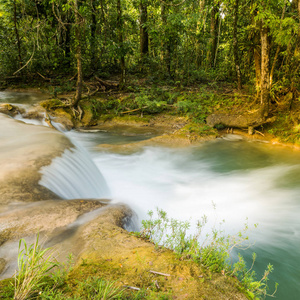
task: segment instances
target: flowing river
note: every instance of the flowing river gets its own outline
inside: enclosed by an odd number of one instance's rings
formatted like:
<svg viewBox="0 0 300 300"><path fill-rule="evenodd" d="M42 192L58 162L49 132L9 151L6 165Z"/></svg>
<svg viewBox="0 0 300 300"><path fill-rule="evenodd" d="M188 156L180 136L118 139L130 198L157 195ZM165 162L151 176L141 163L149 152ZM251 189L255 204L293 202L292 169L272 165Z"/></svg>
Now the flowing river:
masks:
<svg viewBox="0 0 300 300"><path fill-rule="evenodd" d="M274 271L271 275L269 283L271 294L274 288L274 282L280 283L275 298L285 300L299 300L300 290L300 166L300 153L283 147L262 143L245 141L236 136L229 135L222 139L204 143L200 146L181 149L175 149L156 147L146 147L130 154L118 154L101 148L98 144L123 144L145 139L146 135L138 135L101 132L82 132L73 131L65 133L86 155L91 157L93 164L88 167L92 175L96 168L100 170L108 186L113 201L127 203L137 214L140 221L147 217L147 212L157 207L166 211L170 217L182 220L190 220L192 225L204 215L208 217L208 229L225 220L222 226L226 233L235 234L244 228L245 222L249 224L248 234L253 245L241 253L251 266L252 251L258 254L254 268L260 279L269 262L274 266ZM75 197L72 191L77 185L71 183L82 180L60 171L66 167L58 161L50 167L60 176L60 183L65 175L71 184L69 189L65 188L62 196L67 199L78 197L95 197L95 191L82 181ZM49 185L49 177L45 173L42 183L58 194L60 188L55 182ZM74 160L67 161L80 171L85 168ZM259 224L256 229L253 224Z"/></svg>

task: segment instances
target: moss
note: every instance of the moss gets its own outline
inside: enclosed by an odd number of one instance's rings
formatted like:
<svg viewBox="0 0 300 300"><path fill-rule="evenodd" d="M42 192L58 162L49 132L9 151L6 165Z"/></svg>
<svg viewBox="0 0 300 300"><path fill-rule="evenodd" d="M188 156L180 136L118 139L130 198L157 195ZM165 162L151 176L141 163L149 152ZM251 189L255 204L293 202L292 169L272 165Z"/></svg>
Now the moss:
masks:
<svg viewBox="0 0 300 300"><path fill-rule="evenodd" d="M10 299L9 300L13 299L14 291L14 280L12 278L8 278L10 279L7 279L0 281L0 299L6 300Z"/></svg>
<svg viewBox="0 0 300 300"><path fill-rule="evenodd" d="M52 99L51 99L40 102L40 105L46 109L47 110L51 110L55 108L64 106L64 103L60 100L56 98Z"/></svg>

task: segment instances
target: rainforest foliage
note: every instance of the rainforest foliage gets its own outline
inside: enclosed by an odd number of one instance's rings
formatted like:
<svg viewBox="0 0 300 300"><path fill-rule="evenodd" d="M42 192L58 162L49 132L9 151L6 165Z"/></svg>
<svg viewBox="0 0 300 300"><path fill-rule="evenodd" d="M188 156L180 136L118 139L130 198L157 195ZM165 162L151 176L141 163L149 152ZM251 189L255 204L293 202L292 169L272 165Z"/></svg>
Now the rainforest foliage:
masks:
<svg viewBox="0 0 300 300"><path fill-rule="evenodd" d="M270 101L276 101L277 95L291 93L293 101L297 98L300 85L299 69L300 65L300 0L129 0L0 0L0 77L5 79L38 77L50 81L54 78L77 78L76 88L75 107L80 100L85 81L96 76L101 79L118 78L119 88L126 88L126 79L131 75L154 82L158 81L170 85L188 86L212 81L223 81L234 82L239 90L246 84L252 86L260 105L262 118L269 114Z"/></svg>

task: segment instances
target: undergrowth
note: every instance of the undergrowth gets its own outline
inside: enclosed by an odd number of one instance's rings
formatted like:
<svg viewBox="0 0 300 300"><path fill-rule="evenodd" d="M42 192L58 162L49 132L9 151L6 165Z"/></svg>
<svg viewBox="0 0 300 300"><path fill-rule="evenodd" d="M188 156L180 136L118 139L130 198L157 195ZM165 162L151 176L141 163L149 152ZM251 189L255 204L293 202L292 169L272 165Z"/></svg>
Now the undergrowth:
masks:
<svg viewBox="0 0 300 300"><path fill-rule="evenodd" d="M238 260L233 264L231 254L234 249L240 250L249 247L247 234L248 224L246 223L244 229L235 235L226 235L222 229L222 222L218 228L213 228L208 234L206 229L208 220L205 215L197 223L193 234L188 234L192 224L188 221L181 221L168 217L165 211L157 209L156 216L151 210L148 214L150 218L142 221L142 230L134 235L152 241L157 248L167 248L172 250L177 254L179 259L190 259L214 272L218 272L226 276L236 277L240 281L245 293L252 299L262 299L269 295L269 289L268 285L269 275L273 270L273 266L269 264L262 277L258 280L253 267L257 256L253 253L251 268L247 268L246 263L242 255L238 253ZM0 298L17 300L30 299L52 300L65 299L73 300L84 299L170 299L166 293L142 288L138 291L129 289L117 281L110 281L100 276L90 275L83 279L69 279L69 275L72 269L72 255L68 257L67 263L63 264L57 262L54 257L54 253L50 248L44 249L39 243L39 236L37 235L36 241L29 247L23 238L19 243L18 268L12 280L0 282ZM275 291L271 296L275 294L277 287L276 283Z"/></svg>
<svg viewBox="0 0 300 300"><path fill-rule="evenodd" d="M212 228L211 233L204 233L205 226L208 221L205 215L197 222L195 233L190 234L188 232L192 224L188 221L181 221L168 217L166 212L158 208L155 216L153 211L148 211L149 219L142 221L142 227L141 232L135 233L140 237L148 239L154 243L158 247L164 247L173 250L182 259L191 259L200 264L206 267L213 272L220 272L224 275L237 277L241 283L245 291L251 299L264 299L267 295L272 296L276 293L277 287L277 283L273 294L269 295L269 289L268 285L269 275L273 270L273 266L269 264L266 269L261 279L257 279L256 273L253 269L257 254L253 253L252 259L253 259L251 267L247 269L246 263L242 255L238 253L238 261L232 264L231 254L233 250L242 250L247 249L250 245L246 234L248 229L248 224L246 223L244 229L235 235L226 235L221 228Z"/></svg>

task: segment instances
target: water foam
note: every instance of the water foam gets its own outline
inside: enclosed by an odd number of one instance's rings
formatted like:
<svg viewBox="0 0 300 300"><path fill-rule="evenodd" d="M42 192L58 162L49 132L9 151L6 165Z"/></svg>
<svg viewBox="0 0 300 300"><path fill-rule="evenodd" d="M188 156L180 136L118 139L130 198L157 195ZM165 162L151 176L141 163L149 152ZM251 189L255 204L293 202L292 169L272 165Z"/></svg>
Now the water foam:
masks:
<svg viewBox="0 0 300 300"><path fill-rule="evenodd" d="M99 170L91 159L88 153L80 147L65 151L62 156L54 158L50 166L43 167L40 172L44 175L38 183L52 191L64 199L95 198L110 198L110 191L104 178Z"/></svg>

